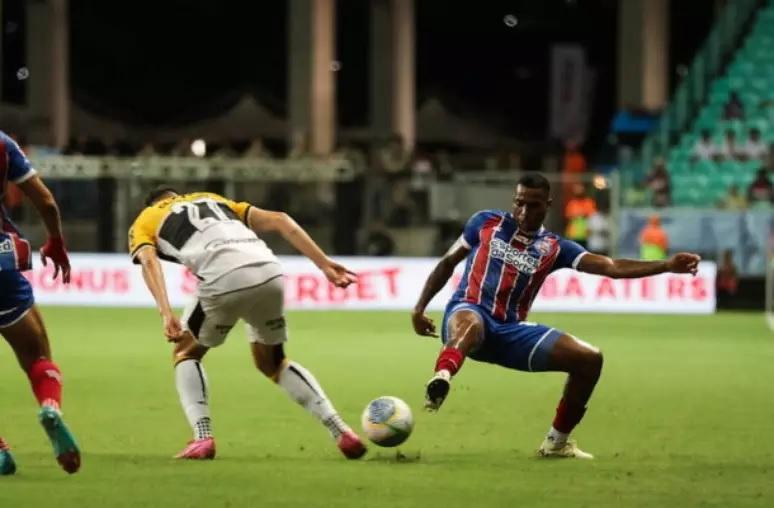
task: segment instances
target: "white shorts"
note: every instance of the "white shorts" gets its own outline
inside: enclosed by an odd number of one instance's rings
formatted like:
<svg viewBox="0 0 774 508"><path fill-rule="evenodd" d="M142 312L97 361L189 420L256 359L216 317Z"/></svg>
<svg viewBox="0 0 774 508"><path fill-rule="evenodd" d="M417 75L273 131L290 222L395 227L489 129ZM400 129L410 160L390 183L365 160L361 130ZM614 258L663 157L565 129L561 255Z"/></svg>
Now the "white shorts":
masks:
<svg viewBox="0 0 774 508"><path fill-rule="evenodd" d="M197 295L184 311L182 318L184 328L190 331L198 343L210 348L219 346L224 343L228 334L239 319L246 321L248 338L251 343L259 343L267 345L278 345L287 341L287 333L284 312L284 285L283 276L274 274L267 279L262 279L254 285L226 293L214 296ZM258 273L253 269L238 269L232 276L255 278Z"/></svg>

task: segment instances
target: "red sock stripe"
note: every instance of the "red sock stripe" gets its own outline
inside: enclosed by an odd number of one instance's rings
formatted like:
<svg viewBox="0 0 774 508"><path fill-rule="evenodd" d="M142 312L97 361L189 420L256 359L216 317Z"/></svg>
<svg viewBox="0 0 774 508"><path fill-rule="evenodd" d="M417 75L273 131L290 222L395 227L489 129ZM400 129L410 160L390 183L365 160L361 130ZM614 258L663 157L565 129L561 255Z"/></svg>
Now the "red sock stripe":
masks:
<svg viewBox="0 0 774 508"><path fill-rule="evenodd" d="M442 370L448 370L452 376L456 374L463 364L465 356L462 352L457 349L451 348L444 348L439 355L436 363L435 372Z"/></svg>
<svg viewBox="0 0 774 508"><path fill-rule="evenodd" d="M58 367L53 361L45 359L40 359L34 362L27 373L35 396L41 406L45 402L49 403L54 402L58 407L61 403L62 383L62 378L61 373Z"/></svg>
<svg viewBox="0 0 774 508"><path fill-rule="evenodd" d="M582 419L586 411L586 407L582 405L576 404L569 402L564 398L562 398L556 410L556 415L553 423L553 427L560 432L569 434Z"/></svg>

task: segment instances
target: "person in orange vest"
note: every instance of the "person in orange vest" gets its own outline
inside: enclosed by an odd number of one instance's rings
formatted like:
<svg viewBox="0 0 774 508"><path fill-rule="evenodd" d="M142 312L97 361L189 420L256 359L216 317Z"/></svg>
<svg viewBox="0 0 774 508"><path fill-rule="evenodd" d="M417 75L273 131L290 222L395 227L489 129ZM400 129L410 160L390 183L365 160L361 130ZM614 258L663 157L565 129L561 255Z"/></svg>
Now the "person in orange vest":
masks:
<svg viewBox="0 0 774 508"><path fill-rule="evenodd" d="M647 224L640 234L640 242L641 248L640 253L640 257L645 260L663 260L667 258L669 244L668 237L665 231L661 226L660 216L656 215L652 215Z"/></svg>
<svg viewBox="0 0 774 508"><path fill-rule="evenodd" d="M586 248L589 234L588 227L588 219L597 212L597 206L595 200L586 194L585 188L583 184L577 183L573 187L573 196L568 202L565 208L565 217L567 220L566 237Z"/></svg>

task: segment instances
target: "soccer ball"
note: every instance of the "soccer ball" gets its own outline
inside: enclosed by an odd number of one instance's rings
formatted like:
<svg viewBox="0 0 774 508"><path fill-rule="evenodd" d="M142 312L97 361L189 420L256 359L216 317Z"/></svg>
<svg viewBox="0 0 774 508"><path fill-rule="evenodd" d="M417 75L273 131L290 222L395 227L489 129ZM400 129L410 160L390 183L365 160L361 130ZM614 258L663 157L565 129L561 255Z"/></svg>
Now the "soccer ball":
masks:
<svg viewBox="0 0 774 508"><path fill-rule="evenodd" d="M392 447L397 446L407 440L413 430L413 417L410 407L401 399L390 396L382 396L370 402L362 413L361 422L365 434L374 444L385 447Z"/></svg>

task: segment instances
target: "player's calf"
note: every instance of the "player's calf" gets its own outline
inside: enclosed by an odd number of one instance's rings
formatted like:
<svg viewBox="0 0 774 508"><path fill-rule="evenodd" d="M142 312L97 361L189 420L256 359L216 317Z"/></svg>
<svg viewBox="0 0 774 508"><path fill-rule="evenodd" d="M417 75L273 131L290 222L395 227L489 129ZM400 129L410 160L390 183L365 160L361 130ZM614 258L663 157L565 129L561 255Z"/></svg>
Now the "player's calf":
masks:
<svg viewBox="0 0 774 508"><path fill-rule="evenodd" d="M426 384L425 408L430 411L437 411L446 399L450 390L450 380L461 368L468 353L480 345L483 335L483 328L480 317L474 312L466 309L455 311L448 319L449 337L445 346L440 352L436 361L434 376Z"/></svg>

